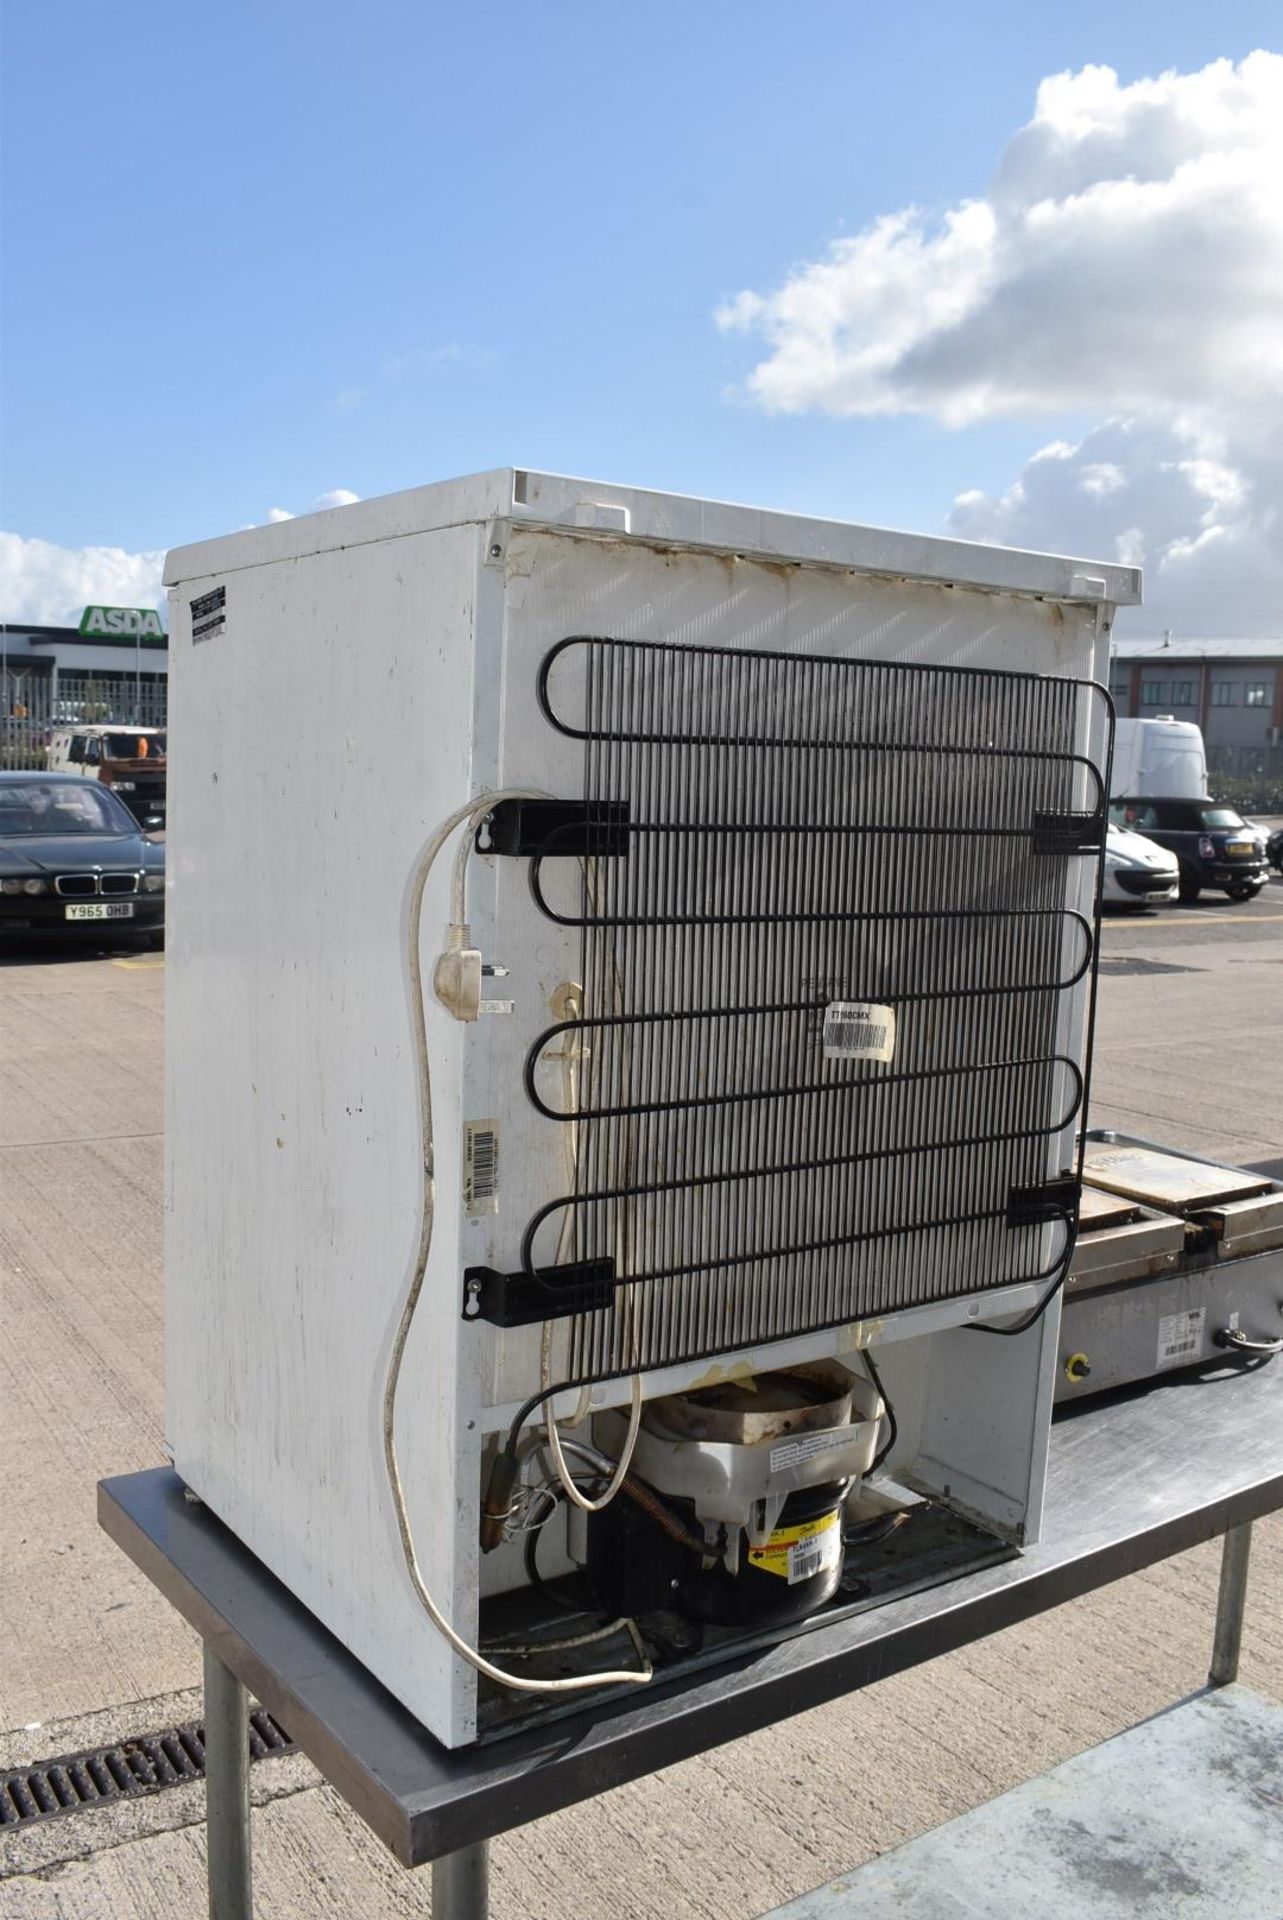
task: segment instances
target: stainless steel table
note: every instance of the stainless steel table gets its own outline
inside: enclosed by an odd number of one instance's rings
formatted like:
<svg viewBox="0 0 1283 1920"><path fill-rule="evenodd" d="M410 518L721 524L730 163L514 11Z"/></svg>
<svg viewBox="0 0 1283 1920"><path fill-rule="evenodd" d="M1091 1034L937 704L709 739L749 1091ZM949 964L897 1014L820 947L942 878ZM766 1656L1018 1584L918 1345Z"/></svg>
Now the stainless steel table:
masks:
<svg viewBox="0 0 1283 1920"><path fill-rule="evenodd" d="M329 1782L407 1867L433 1862L433 1920L482 1920L486 1912L486 1843L490 1837L962 1646L1216 1536L1226 1537L1210 1678L1221 1685L1236 1677L1252 1520L1283 1506L1283 1361L1195 1376L1171 1376L1146 1390L1069 1409L1054 1428L1042 1541L1015 1559L806 1633L716 1669L587 1708L548 1727L459 1752L444 1750L204 1506L190 1502L174 1472L162 1468L103 1481L98 1489L101 1525L199 1633L204 1641L211 1914L214 1920L248 1920L252 1913L245 1724L249 1689L280 1719Z"/></svg>
<svg viewBox="0 0 1283 1920"><path fill-rule="evenodd" d="M1206 1689L1021 1785L775 1909L762 1920L886 1920L1030 1920L1030 1916L1054 1916L1054 1920L1155 1920L1278 1920L1283 1877L1283 1707L1238 1685Z"/></svg>

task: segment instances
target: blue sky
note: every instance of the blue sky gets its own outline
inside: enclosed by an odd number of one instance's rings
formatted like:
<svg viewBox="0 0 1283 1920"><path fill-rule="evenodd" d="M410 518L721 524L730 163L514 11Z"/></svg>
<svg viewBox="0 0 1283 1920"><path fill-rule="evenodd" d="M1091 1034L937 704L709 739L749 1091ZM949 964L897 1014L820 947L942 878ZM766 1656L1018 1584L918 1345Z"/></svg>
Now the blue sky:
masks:
<svg viewBox="0 0 1283 1920"><path fill-rule="evenodd" d="M1087 396L952 428L928 410L840 417L822 407L771 413L742 391L763 342L716 326L714 311L743 288L769 291L839 238L909 204L933 214L983 192L1046 75L1105 62L1125 84L1170 67L1186 73L1277 39L1278 7L1246 4L858 4L451 8L404 4L96 4L11 6L6 23L3 528L67 547L161 548L264 518L273 505L298 511L333 487L368 495L509 462L895 525L940 529L962 491L999 495L1038 445L1076 440L1098 423Z"/></svg>

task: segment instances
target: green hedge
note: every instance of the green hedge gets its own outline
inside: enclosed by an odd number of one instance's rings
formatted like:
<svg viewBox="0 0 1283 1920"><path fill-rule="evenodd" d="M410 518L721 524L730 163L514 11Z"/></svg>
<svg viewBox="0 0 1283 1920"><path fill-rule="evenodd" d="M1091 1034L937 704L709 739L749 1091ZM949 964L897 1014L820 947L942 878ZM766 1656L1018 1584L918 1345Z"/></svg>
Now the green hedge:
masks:
<svg viewBox="0 0 1283 1920"><path fill-rule="evenodd" d="M1228 775L1209 771L1208 783L1211 794L1217 800L1236 807L1242 812L1283 815L1283 776L1268 774L1250 774Z"/></svg>

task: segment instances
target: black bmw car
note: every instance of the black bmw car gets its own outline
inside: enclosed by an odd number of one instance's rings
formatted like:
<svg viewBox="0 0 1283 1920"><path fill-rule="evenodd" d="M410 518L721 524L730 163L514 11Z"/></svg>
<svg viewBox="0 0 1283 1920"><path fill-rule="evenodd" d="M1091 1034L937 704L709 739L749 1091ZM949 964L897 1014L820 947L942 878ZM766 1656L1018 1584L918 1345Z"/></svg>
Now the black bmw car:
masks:
<svg viewBox="0 0 1283 1920"><path fill-rule="evenodd" d="M0 772L0 941L6 936L136 936L157 943L164 925L165 854L163 846L146 838L139 823L108 788L78 776L23 772Z"/></svg>

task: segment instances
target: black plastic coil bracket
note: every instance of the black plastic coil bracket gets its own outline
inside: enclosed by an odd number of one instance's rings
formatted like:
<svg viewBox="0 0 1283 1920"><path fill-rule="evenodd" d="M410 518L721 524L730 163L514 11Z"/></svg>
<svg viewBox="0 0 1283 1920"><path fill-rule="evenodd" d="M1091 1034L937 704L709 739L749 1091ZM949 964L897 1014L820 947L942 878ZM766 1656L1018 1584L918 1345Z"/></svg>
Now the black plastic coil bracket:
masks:
<svg viewBox="0 0 1283 1920"><path fill-rule="evenodd" d="M1059 856L1098 853L1102 847L1106 824L1105 810L1099 808L1089 813L1042 813L1035 816L1033 830L1033 849L1036 854Z"/></svg>
<svg viewBox="0 0 1283 1920"><path fill-rule="evenodd" d="M1011 1189L1006 1216L1008 1226L1014 1228L1040 1224L1060 1222L1072 1224L1076 1221L1080 1195L1079 1181L1075 1174L1068 1173L1041 1185Z"/></svg>
<svg viewBox="0 0 1283 1920"><path fill-rule="evenodd" d="M471 1267L465 1270L462 1316L465 1320L483 1320L503 1328L517 1327L611 1306L615 1285L614 1260L606 1258L557 1266L541 1274L521 1272L509 1275L488 1267Z"/></svg>
<svg viewBox="0 0 1283 1920"><path fill-rule="evenodd" d="M629 806L628 801L513 799L499 802L478 831L477 846L480 852L529 858L560 856L598 858L628 854Z"/></svg>

